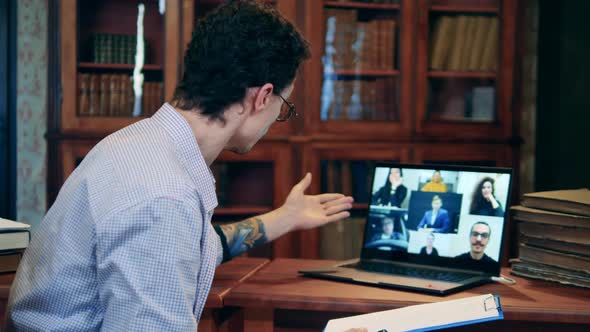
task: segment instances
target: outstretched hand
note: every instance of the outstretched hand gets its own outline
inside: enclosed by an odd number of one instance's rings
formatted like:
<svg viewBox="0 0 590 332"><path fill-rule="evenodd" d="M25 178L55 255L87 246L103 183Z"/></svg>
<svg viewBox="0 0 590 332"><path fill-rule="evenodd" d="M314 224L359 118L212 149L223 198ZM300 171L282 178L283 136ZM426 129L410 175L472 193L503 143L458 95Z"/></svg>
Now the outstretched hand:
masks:
<svg viewBox="0 0 590 332"><path fill-rule="evenodd" d="M317 227L349 217L350 213L348 211L352 206L353 198L342 194L334 193L330 193L315 195L305 195L305 191L311 183L312 179L311 173L307 173L305 177L297 184L291 190L284 204L281 208L286 213L286 217L291 226L291 230L303 230Z"/></svg>

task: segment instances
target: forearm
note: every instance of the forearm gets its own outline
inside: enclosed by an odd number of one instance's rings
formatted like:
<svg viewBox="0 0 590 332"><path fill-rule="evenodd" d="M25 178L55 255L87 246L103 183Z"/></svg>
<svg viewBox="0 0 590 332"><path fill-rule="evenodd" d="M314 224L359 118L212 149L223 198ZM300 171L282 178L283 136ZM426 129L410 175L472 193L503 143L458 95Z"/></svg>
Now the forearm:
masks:
<svg viewBox="0 0 590 332"><path fill-rule="evenodd" d="M250 218L243 221L219 226L226 240L228 253L226 253L225 257L233 258L253 248L270 242L293 229L293 227L287 219L286 212L280 208L268 213Z"/></svg>

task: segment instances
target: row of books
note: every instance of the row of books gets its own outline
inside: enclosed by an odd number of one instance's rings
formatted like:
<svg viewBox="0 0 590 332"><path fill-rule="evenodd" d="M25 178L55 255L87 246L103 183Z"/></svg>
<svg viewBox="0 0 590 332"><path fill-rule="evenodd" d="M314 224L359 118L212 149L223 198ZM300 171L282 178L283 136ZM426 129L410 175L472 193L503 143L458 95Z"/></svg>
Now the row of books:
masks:
<svg viewBox="0 0 590 332"><path fill-rule="evenodd" d="M472 16L460 15L455 17L447 16L442 16L435 22L429 48L429 68L433 70L464 71L494 71L497 69L498 57L498 46L499 40L498 36L499 26L498 17Z"/></svg>
<svg viewBox="0 0 590 332"><path fill-rule="evenodd" d="M135 62L137 35L108 34L95 34L92 36L93 46L92 61L96 63L134 64ZM147 50L147 44L144 40L144 55L146 54L145 50Z"/></svg>
<svg viewBox="0 0 590 332"><path fill-rule="evenodd" d="M323 93L321 99L321 120L351 120L382 121L394 121L398 119L397 107L398 103L396 83L394 78L380 78L378 79L356 80L326 79L323 84Z"/></svg>
<svg viewBox="0 0 590 332"><path fill-rule="evenodd" d="M132 116L135 102L135 94L133 88L133 81L130 75L124 74L96 74L78 73L78 112L79 116ZM163 86L162 82L143 82L142 107L142 111L140 115L149 116L160 108L163 98Z"/></svg>
<svg viewBox="0 0 590 332"><path fill-rule="evenodd" d="M366 218L362 217L352 217L336 222L330 223L320 228L320 259L345 260L354 258L358 258L363 241L362 237L364 233Z"/></svg>
<svg viewBox="0 0 590 332"><path fill-rule="evenodd" d="M533 193L524 195L521 206L515 206L511 208L513 218L518 222L519 236L519 258L512 261L512 274L537 279L553 281L565 284L590 288L590 192L587 188L577 190L565 190Z"/></svg>
<svg viewBox="0 0 590 332"><path fill-rule="evenodd" d="M344 9L335 9L327 8L326 12L326 41L324 61L325 71L341 69L355 69L359 70L374 69L381 69L390 70L394 68L395 36L396 22L391 19L377 19L369 21L358 21L358 10Z"/></svg>
<svg viewBox="0 0 590 332"><path fill-rule="evenodd" d="M28 246L30 239L30 225L1 218L0 219L0 273L9 273L16 272L17 269L24 251Z"/></svg>

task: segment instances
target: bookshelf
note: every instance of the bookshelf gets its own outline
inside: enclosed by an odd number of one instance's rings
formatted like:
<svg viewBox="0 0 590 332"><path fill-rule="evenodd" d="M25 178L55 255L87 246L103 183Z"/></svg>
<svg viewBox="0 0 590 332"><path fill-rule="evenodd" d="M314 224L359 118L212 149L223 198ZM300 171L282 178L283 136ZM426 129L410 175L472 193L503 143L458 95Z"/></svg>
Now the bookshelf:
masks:
<svg viewBox="0 0 590 332"><path fill-rule="evenodd" d="M316 137L335 139L342 135L353 135L361 139L384 139L394 132L401 136L409 137L411 133L411 76L413 59L404 55L412 49L412 32L415 28L412 19L415 8L413 1L401 0L388 3L342 1L305 1L304 33L312 45L312 58L303 70L306 79L305 102L309 109L304 120L305 132Z"/></svg>
<svg viewBox="0 0 590 332"><path fill-rule="evenodd" d="M519 138L515 130L519 115L513 104L517 64L515 50L519 32L516 23L520 2L508 0L431 0L351 1L280 0L264 2L274 6L303 32L312 46L312 58L303 65L290 98L301 116L288 122L274 124L263 140L247 155L237 155L224 152L211 168L217 176L220 201L213 218L216 223L236 221L267 212L281 205L292 187L308 170L315 176L309 194L339 189L347 192L352 186L338 184L334 172L349 174L353 183L363 177L361 169L367 166L366 162L382 160L421 163L457 163L473 165L514 167L518 175ZM56 148L50 147L50 171L52 175L49 199L52 203L59 187L93 145L107 135L142 118L120 115L81 115L77 93L80 86L79 75L128 75L134 67L126 63L99 63L93 60L91 42L95 34L132 34L135 18L125 19L135 7L135 0L106 0L82 9L79 0L61 0L60 5L60 69L63 101L47 140ZM143 72L147 81L161 81L162 100L169 100L182 73L182 58L196 22L224 1L220 0L167 0L166 13L145 30L149 47ZM485 65L463 66L431 66L434 38L443 18L457 20L462 17L470 18L475 31L495 19L497 23L496 37L482 38L472 37L471 44L491 45L493 57ZM329 243L351 243L351 238L330 239L328 235L348 225L343 221L328 228L289 234L252 254L267 257L343 258L356 250L352 249L330 253ZM351 193L358 197L352 208L353 219L362 217L368 205L356 184ZM474 105L487 104L492 116L474 116ZM457 34L448 32L450 45ZM363 226L354 221L355 233ZM450 116L444 112L445 108L451 108ZM158 12L152 7L149 16Z"/></svg>
<svg viewBox="0 0 590 332"><path fill-rule="evenodd" d="M512 136L512 114L511 109L514 74L515 53L516 17L518 1L492 0L471 1L457 0L419 0L418 5L418 25L416 89L416 109L415 128L418 135L439 137L443 136L456 137L459 131L462 138L475 138L484 139L492 137L508 139Z"/></svg>
<svg viewBox="0 0 590 332"><path fill-rule="evenodd" d="M121 1L111 0L96 2L88 2L77 0L64 0L59 3L60 31L60 64L62 90L70 93L64 93L61 108L61 121L55 130L61 133L102 136L124 127L150 114L166 98L170 97L178 78L179 53L170 50L178 49L179 33L176 21L180 10L177 1L167 1L166 11L163 15L159 13L157 2L147 2L143 20L145 48L144 56L145 64L143 68L144 80L142 87L142 108L140 112L133 112L135 97L132 77L135 59L138 8L136 1L128 0Z"/></svg>

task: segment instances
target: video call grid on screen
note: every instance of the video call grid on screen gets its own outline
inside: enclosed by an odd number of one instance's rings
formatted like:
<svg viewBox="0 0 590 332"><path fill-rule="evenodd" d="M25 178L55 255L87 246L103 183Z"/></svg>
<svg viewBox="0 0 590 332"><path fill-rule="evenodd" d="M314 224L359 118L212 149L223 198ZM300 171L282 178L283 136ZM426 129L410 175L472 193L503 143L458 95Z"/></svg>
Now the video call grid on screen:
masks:
<svg viewBox="0 0 590 332"><path fill-rule="evenodd" d="M378 165L375 170L372 186L372 194L365 233L365 248L381 251L401 251L413 254L446 258L457 258L472 252L482 251L495 262L499 262L504 221L510 188L510 170L502 169L493 169L500 172L490 172L486 170L468 170L464 167L436 166L425 168L404 168L405 165L392 165L382 166Z"/></svg>

